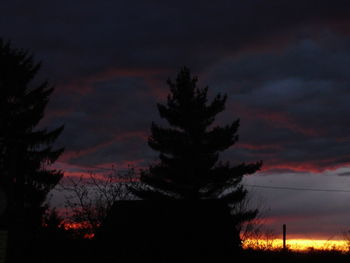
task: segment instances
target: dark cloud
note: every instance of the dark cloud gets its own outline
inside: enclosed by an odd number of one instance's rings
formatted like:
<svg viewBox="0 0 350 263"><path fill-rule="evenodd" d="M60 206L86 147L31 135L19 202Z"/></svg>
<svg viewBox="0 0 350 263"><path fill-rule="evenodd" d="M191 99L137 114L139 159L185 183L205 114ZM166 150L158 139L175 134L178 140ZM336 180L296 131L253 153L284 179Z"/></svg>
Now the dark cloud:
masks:
<svg viewBox="0 0 350 263"><path fill-rule="evenodd" d="M266 174L260 179L265 181L269 174L275 175L280 181L273 180L272 185L280 183L293 184L290 180L298 175L306 181L310 172L319 172L348 166L350 162L350 118L350 37L349 0L331 1L321 0L299 1L283 0L267 3L258 0L238 1L221 0L217 1L112 1L78 0L74 1L12 0L0 4L0 27L1 37L12 40L16 46L26 48L34 52L36 59L44 61L39 78L48 80L57 87L49 104L42 126L55 127L64 123L66 128L57 144L66 146L66 152L56 165L69 175L76 176L90 168L114 164L125 168L130 162L143 167L157 156L146 146L151 120L164 124L157 114L156 103L165 101L168 88L165 82L168 77L174 77L181 66L188 65L199 77L200 85L209 85L210 97L221 91L229 95L226 111L218 117L218 124L224 124L241 117L240 142L223 154L223 158L234 162L263 160ZM304 194L288 195L280 193L269 199L276 212L272 216L286 218L308 216L308 226L317 217L327 221L327 211L331 211L340 218L346 218L341 211L346 200L329 195L325 206L322 197ZM348 169L344 170L332 172L341 175L348 175ZM342 219L337 220L333 217L330 221L344 226ZM312 211L305 205L299 210L300 206L306 199ZM318 182L331 183L325 176ZM300 226L295 232L307 230ZM328 176L345 179L347 176ZM332 225L324 223L330 230ZM300 185L311 183L303 181Z"/></svg>
<svg viewBox="0 0 350 263"><path fill-rule="evenodd" d="M326 33L325 38L316 40L304 40L288 46L283 52L270 51L257 54L238 57L230 57L219 63L206 73L206 79L220 90L226 92L230 97L228 109L224 119L233 114L242 118L241 141L244 145L272 145L276 147L258 147L254 150L250 147L242 147L241 154L249 159L257 158L266 160L267 165L279 163L290 163L290 166L305 163L310 165L306 169L313 167L320 170L349 163L349 141L350 123L347 117L350 113L348 102L350 98L350 67L349 63L350 49L343 43L349 43L350 39L346 37L342 38ZM329 45L332 36L334 45ZM339 45L343 49L335 49Z"/></svg>
<svg viewBox="0 0 350 263"><path fill-rule="evenodd" d="M150 124L153 119L157 119L156 112L156 102L149 87L141 80L133 78L119 78L91 83L91 87L85 93L65 103L69 110L61 113L59 117L55 117L54 125L58 122L67 124L64 133L60 139L59 143L66 146L67 153L76 152L76 156L69 161L74 163L90 163L96 164L114 160L116 162L135 158L139 159L141 154L140 149L144 149L146 154L146 144L147 134ZM69 97L70 92L66 91L60 95L64 97ZM59 108L60 98L58 101L54 101L55 107ZM50 120L47 121L43 123L50 123Z"/></svg>
<svg viewBox="0 0 350 263"><path fill-rule="evenodd" d="M50 2L44 1L13 1L3 4L0 25L3 37L13 39L16 45L28 48L44 61L43 74L56 82L56 92L49 106L48 119L43 123L54 124L61 122L68 124L60 143L67 145L67 151L82 151L92 149L99 151L116 141L115 137L119 134L142 132L146 134L151 120L158 120L154 106L157 99L164 98L166 86L160 83L170 75L174 75L179 66L187 65L194 69L212 87L211 94L221 91L229 93L232 105L228 105L228 113L221 118L222 122L230 121L233 115L242 117L241 144L240 150L227 153L227 158L260 159L266 160L266 165L309 163L309 167L323 169L348 162L349 121L343 118L349 114L349 69L350 41L348 32L344 29L349 21L348 14L350 6L347 1L338 1L336 6L329 1L280 1L266 5L260 1L204 1L198 2L174 1L99 1ZM157 74L148 74L146 72L159 69L166 70ZM91 150L88 155L91 162L95 151ZM138 147L132 144L135 149L147 149L147 145ZM288 167L274 167L278 169L291 169ZM84 159L80 156L76 161Z"/></svg>
<svg viewBox="0 0 350 263"><path fill-rule="evenodd" d="M282 1L266 4L261 1L216 1L214 5L212 1L135 1L77 1L53 2L41 1L9 1L3 4L0 28L4 37L13 39L18 45L30 48L46 63L46 70L57 81L65 81L77 75L84 76L111 66L120 67L178 67L184 64L200 69L207 67L207 64L220 60L225 54L235 54L244 50L277 47L306 35L314 35L318 31L306 31L308 27L316 28L326 26L339 27L338 21L346 20L350 6L347 1L337 1L336 5L326 1Z"/></svg>
<svg viewBox="0 0 350 263"><path fill-rule="evenodd" d="M343 173L338 173L338 176L350 176L350 172L341 172Z"/></svg>

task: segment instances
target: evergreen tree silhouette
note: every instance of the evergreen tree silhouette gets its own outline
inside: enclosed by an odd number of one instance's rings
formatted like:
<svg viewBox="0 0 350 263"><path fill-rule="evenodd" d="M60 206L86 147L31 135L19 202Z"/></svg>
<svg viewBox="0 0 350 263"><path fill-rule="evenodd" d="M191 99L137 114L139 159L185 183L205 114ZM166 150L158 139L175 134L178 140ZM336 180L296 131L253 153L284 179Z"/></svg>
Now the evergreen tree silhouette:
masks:
<svg viewBox="0 0 350 263"><path fill-rule="evenodd" d="M219 161L219 153L231 147L238 139L237 131L239 127L239 120L235 120L230 124L223 127L217 126L211 127L215 120L216 115L224 110L227 96L219 94L209 104L207 97L208 87L202 88L197 88L197 78L191 77L190 70L185 67L179 72L175 84L170 80L166 81L170 89L166 105L157 104L160 116L166 120L171 127L164 128L152 122L151 129L151 135L148 141L149 146L154 150L160 152L159 157L160 161L141 172L140 185L131 189L141 199L184 199L191 200L220 198L230 204L236 203L244 200L247 192L240 184L243 175L252 174L261 168L262 162L248 164L242 163L236 166L231 166L229 162ZM254 217L255 212L253 211L245 217ZM240 215L241 220L244 215Z"/></svg>
<svg viewBox="0 0 350 263"><path fill-rule="evenodd" d="M54 150L52 145L63 130L63 126L49 131L45 129L35 129L44 115L44 111L48 102L49 97L54 89L46 82L37 85L33 84L33 79L40 69L40 63L35 63L32 56L25 50L13 48L10 43L0 39L0 183L7 196L7 208L4 219L9 230L9 246L13 246L20 251L27 244L23 244L18 235L24 236L36 230L40 225L44 210L43 204L49 191L59 182L63 175L61 171L52 169L48 167L62 154L63 148Z"/></svg>

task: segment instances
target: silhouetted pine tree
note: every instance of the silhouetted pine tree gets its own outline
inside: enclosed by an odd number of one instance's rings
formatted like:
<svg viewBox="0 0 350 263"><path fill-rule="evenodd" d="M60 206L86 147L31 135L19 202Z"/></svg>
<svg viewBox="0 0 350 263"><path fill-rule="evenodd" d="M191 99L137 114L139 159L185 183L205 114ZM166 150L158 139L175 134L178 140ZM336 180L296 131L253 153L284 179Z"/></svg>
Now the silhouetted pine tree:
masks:
<svg viewBox="0 0 350 263"><path fill-rule="evenodd" d="M167 105L157 104L158 110L161 117L167 120L172 128L163 128L152 122L151 129L151 135L148 141L150 147L159 152L160 162L150 166L148 170L141 172L141 185L131 190L142 199L189 199L194 200L201 199L220 198L232 204L243 201L247 193L240 183L243 175L251 174L260 169L262 162L250 164L242 163L236 166L231 166L229 162L219 162L219 153L231 147L238 139L237 131L239 126L239 119L223 127L216 126L212 127L216 115L224 110L227 96L219 94L209 104L207 97L208 88L196 88L197 78L192 78L189 69L183 68L178 75L175 84L169 79L167 83L170 87L170 94L167 99ZM246 213L245 217L254 217L256 213L252 210L250 214ZM243 213L239 219L244 220Z"/></svg>
<svg viewBox="0 0 350 263"><path fill-rule="evenodd" d="M63 175L61 171L50 169L49 166L56 161L64 149L53 149L52 144L63 130L63 126L51 131L44 129L35 129L44 115L44 111L53 88L46 82L33 86L32 81L40 67L40 63L34 63L33 58L28 52L11 47L11 44L0 39L0 183L7 195L8 204L4 219L10 231L9 238L16 238L14 232L23 231L23 228L34 230L40 223L44 211L43 204L49 191L59 182ZM17 233L24 236L26 233Z"/></svg>

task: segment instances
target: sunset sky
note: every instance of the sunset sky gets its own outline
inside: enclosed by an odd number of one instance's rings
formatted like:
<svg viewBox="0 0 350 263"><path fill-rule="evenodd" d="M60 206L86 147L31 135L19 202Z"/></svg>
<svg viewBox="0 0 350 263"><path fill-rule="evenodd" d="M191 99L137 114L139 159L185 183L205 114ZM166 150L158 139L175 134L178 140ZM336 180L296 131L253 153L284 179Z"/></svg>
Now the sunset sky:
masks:
<svg viewBox="0 0 350 263"><path fill-rule="evenodd" d="M241 118L240 141L221 156L234 163L264 160L263 171L243 180L251 194L252 205L258 205L263 212L266 226L280 235L282 224L287 224L288 235L299 238L341 238L341 233L350 229L350 1L331 1L314 0L302 1L236 1L230 0L202 1L140 1L76 0L72 1L13 0L0 2L0 37L33 52L36 60L44 62L37 81L46 79L56 87L41 125L46 128L65 124L65 129L56 146L66 146L66 151L54 166L64 170L67 176L93 172L104 173L113 166L123 170L129 165L143 168L158 157L147 145L151 121L163 124L157 113L156 102L164 102L169 91L165 81L170 77L174 79L181 66L188 66L199 79L199 86L208 86L211 97L219 92L226 93L228 97L226 110L218 116L217 124L224 124Z"/></svg>

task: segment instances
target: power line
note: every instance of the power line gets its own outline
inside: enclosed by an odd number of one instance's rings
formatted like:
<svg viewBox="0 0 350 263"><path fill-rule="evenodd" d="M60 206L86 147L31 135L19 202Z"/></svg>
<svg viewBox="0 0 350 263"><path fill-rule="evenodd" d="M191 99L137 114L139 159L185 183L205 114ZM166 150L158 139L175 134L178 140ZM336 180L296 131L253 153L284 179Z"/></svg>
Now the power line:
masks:
<svg viewBox="0 0 350 263"><path fill-rule="evenodd" d="M244 186L260 188L268 189L281 190L287 190L304 191L323 192L331 192L346 193L350 193L350 190L334 189L327 189L307 188L290 187L280 186L268 186L252 184L244 184ZM103 170L110 171L116 171L116 169L114 168L109 168L96 166L90 165L74 165L83 169L88 170L86 167L90 168ZM119 169L119 171L123 170L126 171L127 169L125 168L123 169Z"/></svg>
<svg viewBox="0 0 350 263"><path fill-rule="evenodd" d="M252 187L269 189L280 190L288 190L305 191L324 192L335 192L350 193L350 190L334 189L326 189L308 188L289 187L281 186L268 186L260 185L244 184L244 186Z"/></svg>

